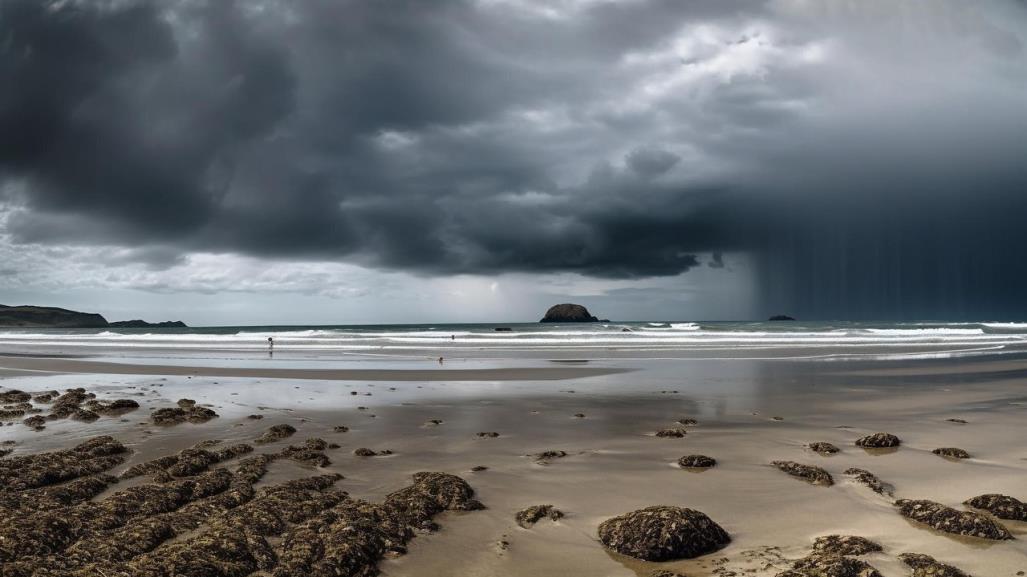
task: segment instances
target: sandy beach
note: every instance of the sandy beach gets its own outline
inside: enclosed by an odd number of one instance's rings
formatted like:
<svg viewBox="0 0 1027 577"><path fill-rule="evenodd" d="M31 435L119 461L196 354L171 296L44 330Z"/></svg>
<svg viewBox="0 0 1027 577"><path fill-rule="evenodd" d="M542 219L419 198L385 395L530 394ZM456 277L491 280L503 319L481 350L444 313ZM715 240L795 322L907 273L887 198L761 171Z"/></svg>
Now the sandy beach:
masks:
<svg viewBox="0 0 1027 577"><path fill-rule="evenodd" d="M777 575L808 554L814 538L825 535L858 535L879 543L884 550L862 557L886 577L912 574L898 559L899 553L923 553L977 576L1015 575L1027 569L1027 522L1001 520L1014 539L995 541L944 533L901 516L895 499L928 499L963 511L962 502L980 494L1000 493L1023 499L1027 464L1022 423L1027 409L1027 393L1014 360L975 361L975 370L957 360L924 363L685 360L598 360L585 363L511 363L452 362L442 369L422 361L422 368L328 372L119 364L79 359L0 357L2 393L16 389L33 393L81 387L101 401L132 398L140 408L86 422L70 418L47 420L38 431L11 417L0 437L13 451L4 461L69 447L100 435L111 435L130 452L110 473L118 475L136 465L216 439L209 447L250 444L254 455L273 453L314 437L339 447L321 450L327 461L323 466L290 459L274 460L254 488L262 488L299 478L336 473L344 475L334 486L355 499L382 502L420 471L446 472L466 480L485 510L443 512L434 517L441 529L412 538L405 555L387 554L377 566L387 576L645 576L659 569L690 575ZM719 551L693 559L661 563L646 562L609 551L597 540L597 526L606 519L650 505L673 505L701 510L727 530L732 542ZM202 423L153 424L150 411L177 406L178 399L191 399L219 415ZM833 486L814 485L778 470L770 463L783 460L824 468L834 479ZM553 504L565 516L523 528L513 519L518 511L537 504ZM893 433L903 442L897 449L875 450L854 446L856 439L875 432ZM877 494L844 472L853 467L872 472L893 489L893 495ZM295 427L291 437L262 445L253 444L272 424ZM696 453L714 458L717 466L702 470L680 468L678 458ZM148 480L144 475L109 485L94 501L102 500ZM971 458L954 460L931 453L937 447L962 447ZM151 556L203 529L152 543ZM841 451L825 456L807 448L811 442L829 442ZM364 457L353 454L359 447L392 454ZM657 437L656 431L681 428L682 437ZM538 460L544 451L564 452L565 456ZM238 458L209 467L233 467ZM48 404L32 403L47 415Z"/></svg>

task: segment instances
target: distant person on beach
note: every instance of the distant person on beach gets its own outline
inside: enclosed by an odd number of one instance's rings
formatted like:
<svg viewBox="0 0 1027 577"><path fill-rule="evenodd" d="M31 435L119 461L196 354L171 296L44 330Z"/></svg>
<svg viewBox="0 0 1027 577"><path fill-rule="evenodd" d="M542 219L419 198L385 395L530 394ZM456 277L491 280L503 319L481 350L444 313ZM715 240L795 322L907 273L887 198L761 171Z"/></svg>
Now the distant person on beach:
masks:
<svg viewBox="0 0 1027 577"><path fill-rule="evenodd" d="M440 365L443 364L444 359L443 358L441 355L438 359L438 362Z"/></svg>
<svg viewBox="0 0 1027 577"><path fill-rule="evenodd" d="M268 345L268 351L272 351L274 346L274 342L272 337L268 337L267 339Z"/></svg>

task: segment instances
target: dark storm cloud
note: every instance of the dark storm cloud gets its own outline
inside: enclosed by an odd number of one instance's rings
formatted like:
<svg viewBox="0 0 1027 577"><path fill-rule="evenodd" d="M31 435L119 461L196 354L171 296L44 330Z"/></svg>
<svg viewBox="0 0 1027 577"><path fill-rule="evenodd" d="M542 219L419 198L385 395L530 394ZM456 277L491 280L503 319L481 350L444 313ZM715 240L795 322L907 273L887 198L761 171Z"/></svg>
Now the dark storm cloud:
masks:
<svg viewBox="0 0 1027 577"><path fill-rule="evenodd" d="M749 252L757 268L763 307L812 316L924 316L943 309L971 315L1013 310L1016 283L1027 280L1027 234L1016 220L1027 211L1027 175L1021 162L1027 125L1024 6L1016 2L876 4L776 2L401 1L79 1L0 0L0 200L7 204L6 230L16 242L131 246L117 257L170 267L190 252L234 252L261 257L330 260L430 274L567 271L616 278L676 275L704 262L723 269L724 253Z"/></svg>

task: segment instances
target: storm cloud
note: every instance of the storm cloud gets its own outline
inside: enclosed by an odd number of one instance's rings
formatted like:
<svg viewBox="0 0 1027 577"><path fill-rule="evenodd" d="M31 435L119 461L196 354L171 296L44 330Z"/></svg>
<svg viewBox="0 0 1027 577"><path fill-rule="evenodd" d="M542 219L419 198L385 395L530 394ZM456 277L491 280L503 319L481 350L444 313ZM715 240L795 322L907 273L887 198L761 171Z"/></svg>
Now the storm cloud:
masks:
<svg viewBox="0 0 1027 577"><path fill-rule="evenodd" d="M760 310L823 318L1011 317L1027 315L1018 290L1027 279L1027 161L1027 7L1021 2L866 2L609 0L263 1L0 0L0 207L4 237L11 246L95 247L158 270L198 254L233 253L245 258L337 263L425 276L572 273L603 279L640 279L695 274L701 269L731 270L729 254L748 254Z"/></svg>

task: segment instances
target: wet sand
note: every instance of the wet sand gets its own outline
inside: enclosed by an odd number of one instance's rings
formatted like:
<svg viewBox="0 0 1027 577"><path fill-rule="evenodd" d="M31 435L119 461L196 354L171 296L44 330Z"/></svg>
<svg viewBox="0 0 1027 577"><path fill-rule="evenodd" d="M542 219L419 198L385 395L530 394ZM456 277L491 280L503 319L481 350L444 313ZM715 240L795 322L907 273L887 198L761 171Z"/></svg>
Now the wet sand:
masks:
<svg viewBox="0 0 1027 577"><path fill-rule="evenodd" d="M442 471L467 480L487 510L443 513L434 518L442 529L411 540L408 553L381 561L382 574L393 577L562 575L567 576L647 576L657 567L690 575L775 575L809 552L813 537L829 534L860 535L881 543L885 551L863 557L887 577L912 574L896 557L903 552L925 553L979 577L1014 575L1027 569L1027 523L1002 521L1016 539L998 542L948 535L905 520L888 499L851 480L843 471L851 467L867 469L894 487L895 498L931 499L962 510L961 501L985 493L1004 493L1027 501L1027 384L1007 377L1005 361L975 364L974 378L956 379L929 363L830 363L778 361L627 360L583 366L448 369L447 373L493 370L465 381L432 370L402 371L403 376L353 372L280 374L263 369L144 366L146 373L4 375L0 390L40 391L80 386L104 399L133 398L143 406L135 411L86 423L65 419L48 422L41 432L18 423L0 429L0 440L15 441L13 456L67 447L95 435L110 434L134 451L117 471L213 438L226 444L250 443L273 424L290 423L298 432L284 441L256 447L256 453L270 452L314 436L342 446L325 452L333 463L317 468L290 461L275 461L260 486L332 471L346 476L336 486L353 496L380 503L388 493L408 485L414 471ZM648 505L674 505L702 510L726 529L734 541L725 549L699 559L652 564L606 552L596 538L600 521ZM195 399L221 415L205 423L158 426L148 422L149 410L173 406L178 398ZM834 476L834 487L812 486L769 466L776 459L821 466ZM526 530L513 521L516 511L543 502L553 504L567 515L558 521L543 520ZM896 451L868 451L853 445L855 438L878 431L894 433L904 442ZM676 459L689 453L714 456L717 466L699 473L678 468ZM653 434L687 417L698 420L683 438L657 438ZM973 458L956 462L930 453L937 447L963 447ZM815 440L834 443L842 452L826 458L804 447ZM352 455L356 447L393 450L393 455L369 458ZM559 449L568 455L540 465L530 454ZM45 359L46 369L72 373L69 359ZM4 357L0 367L26 368ZM484 430L499 432L498 438L477 438ZM130 485L115 484L101 498Z"/></svg>

